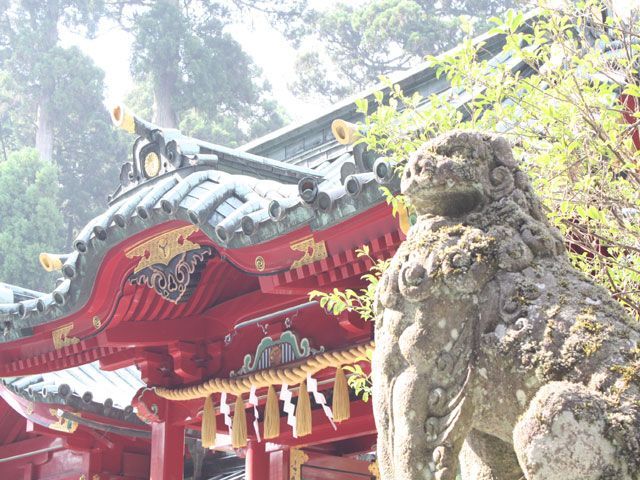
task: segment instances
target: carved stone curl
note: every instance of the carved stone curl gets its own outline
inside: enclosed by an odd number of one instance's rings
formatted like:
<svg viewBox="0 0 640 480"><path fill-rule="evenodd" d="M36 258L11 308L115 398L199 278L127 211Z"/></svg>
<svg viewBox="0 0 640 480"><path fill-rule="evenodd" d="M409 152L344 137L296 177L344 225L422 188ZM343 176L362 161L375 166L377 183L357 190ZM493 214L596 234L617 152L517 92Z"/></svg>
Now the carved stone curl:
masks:
<svg viewBox="0 0 640 480"><path fill-rule="evenodd" d="M376 348L373 360L373 400L378 433L378 461L382 479L425 480L455 480L460 460L463 480L510 480L523 477L529 480L640 479L640 330L603 288L594 285L568 263L560 234L550 226L526 176L518 167L505 139L475 132L453 132L426 143L409 161L402 179L402 190L420 215L379 283L376 298Z"/></svg>

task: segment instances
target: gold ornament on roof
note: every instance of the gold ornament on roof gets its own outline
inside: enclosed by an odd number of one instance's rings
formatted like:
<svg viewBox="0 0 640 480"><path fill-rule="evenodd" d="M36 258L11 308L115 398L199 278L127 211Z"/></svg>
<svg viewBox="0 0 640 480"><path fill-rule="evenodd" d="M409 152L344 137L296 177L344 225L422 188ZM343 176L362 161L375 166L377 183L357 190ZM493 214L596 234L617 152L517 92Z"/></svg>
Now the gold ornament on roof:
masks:
<svg viewBox="0 0 640 480"><path fill-rule="evenodd" d="M49 409L49 411L53 416L57 418L57 422L52 423L48 425L48 428L53 430L62 432L71 433L75 432L78 427L78 423L74 421L66 419L62 416L62 411L55 409Z"/></svg>
<svg viewBox="0 0 640 480"><path fill-rule="evenodd" d="M200 245L187 239L187 238L199 229L195 225L190 225L163 233L132 248L125 252L125 257L132 259L140 256L140 260L134 270L134 274L147 267L157 264L168 266L170 261L179 254L200 248Z"/></svg>
<svg viewBox="0 0 640 480"><path fill-rule="evenodd" d="M328 257L325 241L316 242L312 236L290 243L290 248L295 251L303 252L302 257L292 263L291 269L295 269L315 262L316 261L324 259Z"/></svg>
<svg viewBox="0 0 640 480"><path fill-rule="evenodd" d="M70 331L74 328L74 323L72 322L59 327L52 331L52 338L53 344L55 349L60 349L64 347L73 345L79 343L80 339L77 337L71 336L69 335Z"/></svg>
<svg viewBox="0 0 640 480"><path fill-rule="evenodd" d="M143 167L144 173L147 178L152 178L157 176L160 172L161 166L161 162L159 157L157 153L152 151L147 154L145 158Z"/></svg>
<svg viewBox="0 0 640 480"><path fill-rule="evenodd" d="M123 105L116 105L111 111L111 117L114 124L118 127L130 133L135 133L135 117L132 112Z"/></svg>
<svg viewBox="0 0 640 480"><path fill-rule="evenodd" d="M337 142L343 145L347 145L352 144L362 136L358 129L357 125L347 121L340 119L335 119L331 125L331 130L333 135Z"/></svg>

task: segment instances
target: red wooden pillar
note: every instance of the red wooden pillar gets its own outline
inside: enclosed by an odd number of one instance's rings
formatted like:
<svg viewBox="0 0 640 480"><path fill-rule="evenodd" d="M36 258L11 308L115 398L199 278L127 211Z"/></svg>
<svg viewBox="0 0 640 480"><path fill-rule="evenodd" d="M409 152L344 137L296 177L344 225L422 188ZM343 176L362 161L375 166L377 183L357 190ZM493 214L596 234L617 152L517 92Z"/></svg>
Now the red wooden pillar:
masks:
<svg viewBox="0 0 640 480"><path fill-rule="evenodd" d="M289 472L290 468L289 457L289 450L285 446L285 449L270 452L270 473L269 480L290 480Z"/></svg>
<svg viewBox="0 0 640 480"><path fill-rule="evenodd" d="M168 421L164 421L159 423L152 423L152 430L150 480L183 480L184 448L184 426L172 424Z"/></svg>
<svg viewBox="0 0 640 480"><path fill-rule="evenodd" d="M137 414L141 419L151 423L151 439L150 480L183 480L184 449L185 445L183 419L180 414L184 414L177 403L158 397L152 389L143 387L135 395L132 404L138 409Z"/></svg>
<svg viewBox="0 0 640 480"><path fill-rule="evenodd" d="M248 443L245 460L245 474L247 480L270 480L270 455L265 450L265 442L258 442L255 440L249 440Z"/></svg>

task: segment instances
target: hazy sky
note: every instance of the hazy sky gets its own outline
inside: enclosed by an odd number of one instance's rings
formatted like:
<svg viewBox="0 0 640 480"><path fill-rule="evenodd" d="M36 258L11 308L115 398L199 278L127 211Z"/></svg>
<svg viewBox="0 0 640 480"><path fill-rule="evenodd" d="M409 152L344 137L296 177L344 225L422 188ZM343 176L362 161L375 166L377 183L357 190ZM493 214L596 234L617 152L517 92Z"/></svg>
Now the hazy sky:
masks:
<svg viewBox="0 0 640 480"><path fill-rule="evenodd" d="M327 106L304 102L292 96L286 85L292 82L294 74L295 51L286 41L280 33L271 28L264 17L255 13L247 17L245 24L230 26L229 31L243 46L245 50L253 57L254 61L263 71L266 78L270 81L275 98L285 107L293 120L301 120L319 114ZM106 91L106 102L109 107L123 100L132 88L133 84L129 68L131 36L119 29L117 25L103 22L95 39L89 40L66 30L60 33L63 45L76 45L92 58L97 65L105 71Z"/></svg>

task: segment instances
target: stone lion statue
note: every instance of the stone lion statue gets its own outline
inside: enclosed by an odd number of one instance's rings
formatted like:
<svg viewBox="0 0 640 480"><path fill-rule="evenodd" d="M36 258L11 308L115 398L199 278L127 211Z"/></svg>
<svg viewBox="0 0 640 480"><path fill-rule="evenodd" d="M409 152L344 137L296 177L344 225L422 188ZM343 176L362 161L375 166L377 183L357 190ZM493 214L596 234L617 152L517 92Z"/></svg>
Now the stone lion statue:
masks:
<svg viewBox="0 0 640 480"><path fill-rule="evenodd" d="M454 132L427 142L410 160L401 179L402 190L417 211L418 218L381 279L376 295L376 348L373 360L373 397L378 433L378 463L383 480L455 480L459 467L463 480L531 480L640 479L640 329L604 289L595 285L570 265L559 233L549 223L525 173L518 168L506 139L474 132Z"/></svg>

